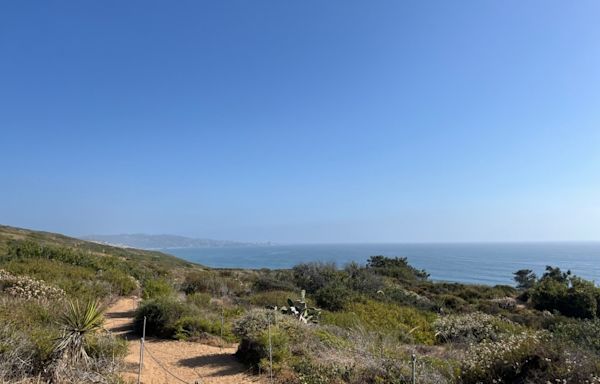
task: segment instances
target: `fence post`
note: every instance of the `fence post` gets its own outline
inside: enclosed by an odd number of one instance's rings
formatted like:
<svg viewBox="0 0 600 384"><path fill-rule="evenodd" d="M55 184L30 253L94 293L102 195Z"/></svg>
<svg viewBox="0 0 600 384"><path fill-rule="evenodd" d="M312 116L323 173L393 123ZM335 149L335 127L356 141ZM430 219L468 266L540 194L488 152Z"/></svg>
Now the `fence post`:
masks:
<svg viewBox="0 0 600 384"><path fill-rule="evenodd" d="M143 327L142 337L140 341L140 355L139 364L138 375L137 384L140 384L142 368L143 367L144 347L145 336L146 324L146 316L144 316Z"/></svg>
<svg viewBox="0 0 600 384"><path fill-rule="evenodd" d="M270 313L267 313L268 327L268 332L269 352L270 372L270 383L274 382L273 381L273 367L272 350L271 329L271 324Z"/></svg>
<svg viewBox="0 0 600 384"><path fill-rule="evenodd" d="M416 384L416 354L413 353L412 356L412 384Z"/></svg>
<svg viewBox="0 0 600 384"><path fill-rule="evenodd" d="M223 333L224 323L224 307L222 307L221 314L221 328L220 332L221 342L221 351L224 347Z"/></svg>

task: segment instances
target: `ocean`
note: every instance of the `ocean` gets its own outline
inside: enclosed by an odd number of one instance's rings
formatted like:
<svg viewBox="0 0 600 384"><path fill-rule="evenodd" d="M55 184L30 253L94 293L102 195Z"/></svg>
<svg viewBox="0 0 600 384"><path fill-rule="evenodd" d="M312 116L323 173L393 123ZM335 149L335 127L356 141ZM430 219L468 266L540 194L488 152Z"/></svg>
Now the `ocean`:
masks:
<svg viewBox="0 0 600 384"><path fill-rule="evenodd" d="M493 285L498 284L513 284L512 273L520 269L531 269L539 275L543 273L546 265L557 266L565 270L570 269L574 274L600 283L600 242L579 243L563 242L559 243L476 243L428 244L324 244L197 248L163 249L163 251L189 261L217 268L249 268L253 269L266 268L274 269L289 268L299 263L315 261L334 262L340 267L352 261L365 264L369 256L378 255L407 257L410 264L421 269L425 269L433 280Z"/></svg>

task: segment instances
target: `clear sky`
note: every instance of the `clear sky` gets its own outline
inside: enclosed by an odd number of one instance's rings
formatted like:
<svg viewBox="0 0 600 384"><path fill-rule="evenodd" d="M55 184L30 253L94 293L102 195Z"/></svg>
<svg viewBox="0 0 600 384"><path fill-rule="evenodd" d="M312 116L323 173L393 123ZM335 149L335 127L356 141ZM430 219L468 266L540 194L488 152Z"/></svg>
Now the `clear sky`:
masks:
<svg viewBox="0 0 600 384"><path fill-rule="evenodd" d="M559 0L461 1L254 1L22 1L0 2L0 223L77 235L145 232L252 241L311 242L600 240L600 2Z"/></svg>

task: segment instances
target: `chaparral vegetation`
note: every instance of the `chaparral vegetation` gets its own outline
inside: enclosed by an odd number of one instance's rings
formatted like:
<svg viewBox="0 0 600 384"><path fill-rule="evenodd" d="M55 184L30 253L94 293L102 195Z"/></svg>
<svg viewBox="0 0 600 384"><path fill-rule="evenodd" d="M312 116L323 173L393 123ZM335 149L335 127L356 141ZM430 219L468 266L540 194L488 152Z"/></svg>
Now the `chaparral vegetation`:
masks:
<svg viewBox="0 0 600 384"><path fill-rule="evenodd" d="M139 333L146 317L146 336L195 342L238 344L237 357L258 374L273 373L275 382L305 384L332 383L411 383L413 364L419 383L600 383L600 289L593 283L551 266L540 277L527 270L515 271L515 286L481 286L431 281L426 271L413 268L405 258L373 256L363 265L354 263L342 266L325 263L300 264L289 270L224 270L203 268L157 252L117 248L54 235L0 226L0 382L118 382L126 343L103 330L102 308L115 297L134 294L143 298L136 314L136 328Z"/></svg>

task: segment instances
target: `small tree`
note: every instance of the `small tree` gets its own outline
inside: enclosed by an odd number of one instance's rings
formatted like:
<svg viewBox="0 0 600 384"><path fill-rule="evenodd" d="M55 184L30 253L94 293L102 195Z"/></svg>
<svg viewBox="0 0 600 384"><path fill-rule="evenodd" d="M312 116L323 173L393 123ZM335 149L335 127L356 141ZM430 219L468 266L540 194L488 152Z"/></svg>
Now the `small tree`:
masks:
<svg viewBox="0 0 600 384"><path fill-rule="evenodd" d="M546 266L546 271L542 277L541 280L551 279L557 282L567 284L571 275L571 271L567 269L567 272L562 272L560 268L558 267Z"/></svg>
<svg viewBox="0 0 600 384"><path fill-rule="evenodd" d="M529 269L522 269L513 273L514 275L514 279L517 284L517 288L522 289L529 289L533 287L536 281L537 277L533 271Z"/></svg>
<svg viewBox="0 0 600 384"><path fill-rule="evenodd" d="M406 281L412 281L419 280L423 281L429 279L429 274L423 269L420 270L411 266L408 262L406 257L395 257L393 258L379 255L377 256L371 256L367 262L367 268L377 274L391 277Z"/></svg>

